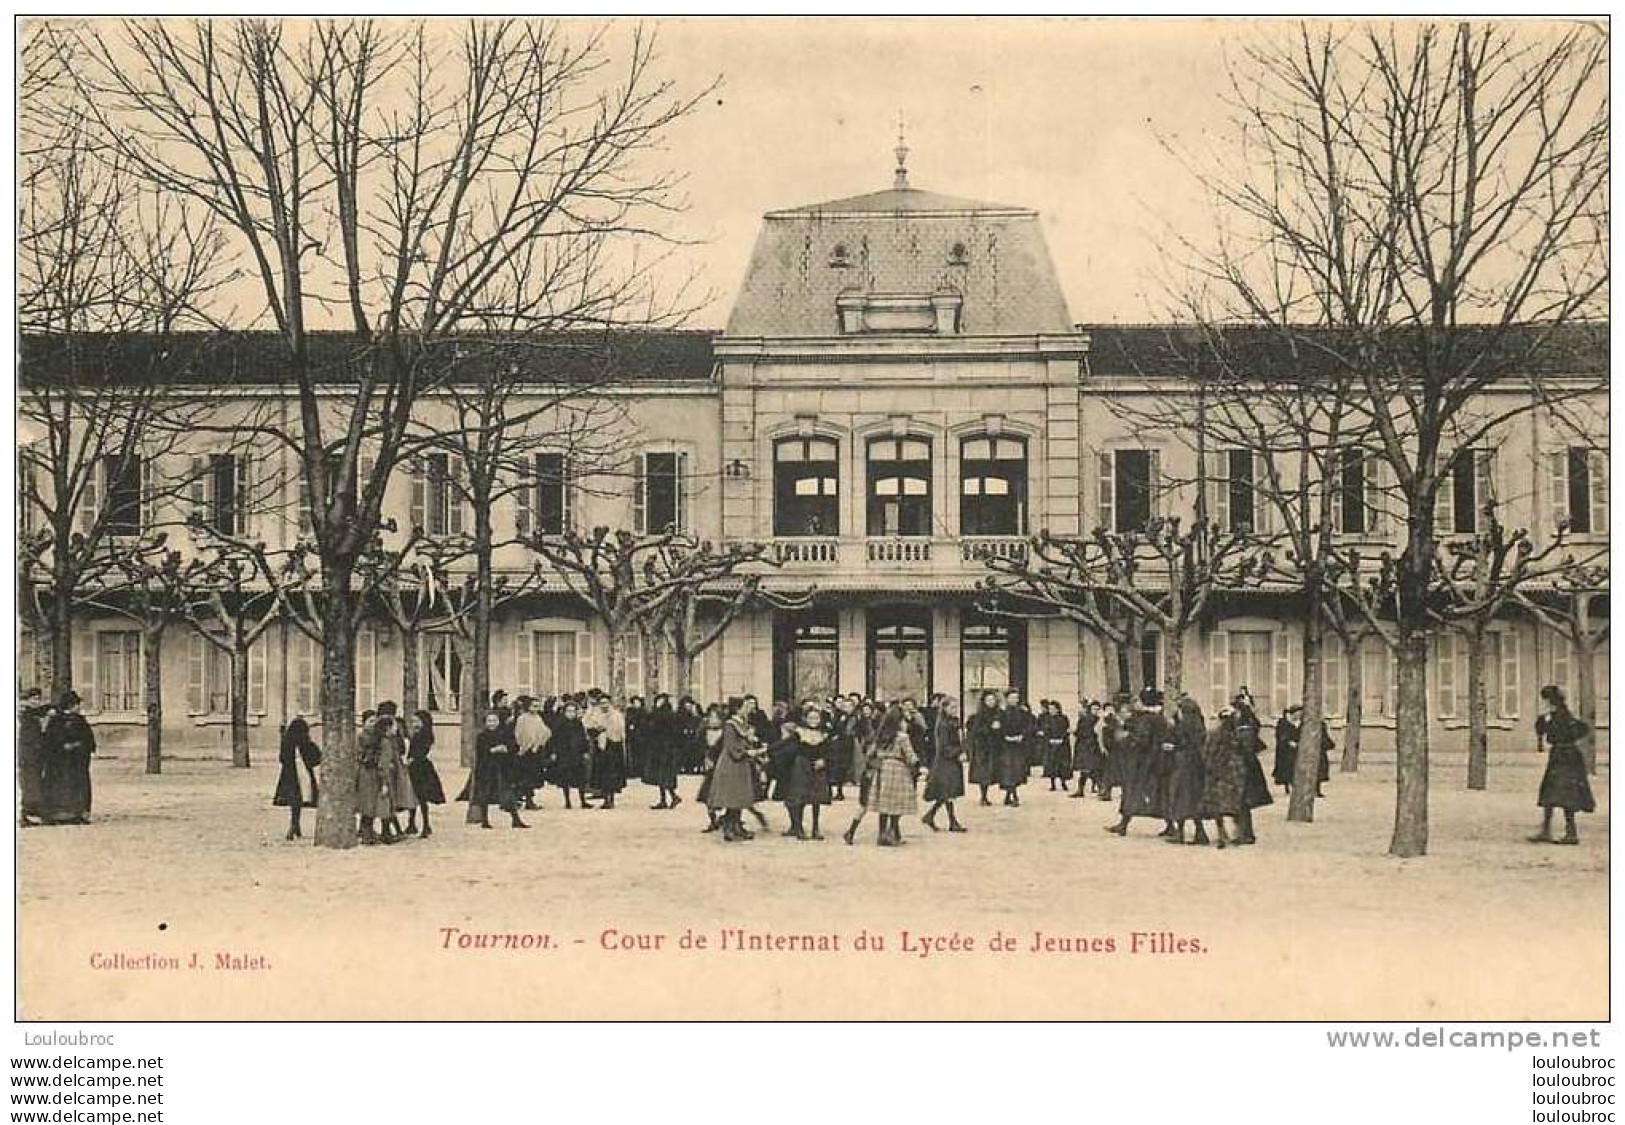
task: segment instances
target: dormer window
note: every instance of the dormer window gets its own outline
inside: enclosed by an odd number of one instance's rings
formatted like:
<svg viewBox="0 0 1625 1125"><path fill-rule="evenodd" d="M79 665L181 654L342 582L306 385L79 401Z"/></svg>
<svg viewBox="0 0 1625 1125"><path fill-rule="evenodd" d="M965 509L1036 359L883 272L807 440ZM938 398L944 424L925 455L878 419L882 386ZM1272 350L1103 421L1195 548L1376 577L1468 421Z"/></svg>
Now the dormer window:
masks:
<svg viewBox="0 0 1625 1125"><path fill-rule="evenodd" d="M851 264L848 250L844 243L837 243L831 251L829 262L830 268L848 268Z"/></svg>

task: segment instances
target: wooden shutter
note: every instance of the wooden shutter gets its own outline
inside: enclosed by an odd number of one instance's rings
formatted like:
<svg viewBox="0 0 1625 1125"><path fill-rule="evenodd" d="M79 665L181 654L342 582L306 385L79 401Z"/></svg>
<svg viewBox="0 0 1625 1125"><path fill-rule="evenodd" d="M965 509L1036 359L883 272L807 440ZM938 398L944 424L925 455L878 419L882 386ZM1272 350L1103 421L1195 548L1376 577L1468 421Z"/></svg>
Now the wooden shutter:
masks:
<svg viewBox="0 0 1625 1125"><path fill-rule="evenodd" d="M1228 451L1207 453L1207 515L1215 527L1224 531L1230 530L1231 520L1229 506Z"/></svg>
<svg viewBox="0 0 1625 1125"><path fill-rule="evenodd" d="M541 455L537 454L520 466L514 493L515 519L515 533L518 538L525 539L531 535L535 497L541 478Z"/></svg>
<svg viewBox="0 0 1625 1125"><path fill-rule="evenodd" d="M1572 645L1568 639L1548 633L1552 646L1551 663L1551 682L1563 690L1566 695L1572 693L1572 686L1570 678L1572 665Z"/></svg>
<svg viewBox="0 0 1625 1125"><path fill-rule="evenodd" d="M75 681L74 688L81 698L83 711L100 711L100 701L97 680L97 652L98 634L91 630L85 630L73 637L76 648L74 663L75 667Z"/></svg>
<svg viewBox="0 0 1625 1125"><path fill-rule="evenodd" d="M197 519L206 520L211 516L208 507L208 490L207 485L208 461L206 457L194 455L190 457L188 484L188 494L193 514Z"/></svg>
<svg viewBox="0 0 1625 1125"><path fill-rule="evenodd" d="M1433 521L1435 531L1441 534L1452 534L1456 531L1454 485L1454 470L1448 467L1441 475L1436 489Z"/></svg>
<svg viewBox="0 0 1625 1125"><path fill-rule="evenodd" d="M1588 456L1591 516L1591 530L1593 534L1605 534L1608 530L1608 458L1606 453L1600 450L1591 450Z"/></svg>
<svg viewBox="0 0 1625 1125"><path fill-rule="evenodd" d="M535 679L533 669L534 646L532 633L522 628L515 634L515 665L516 691L531 695L535 694Z"/></svg>
<svg viewBox="0 0 1625 1125"><path fill-rule="evenodd" d="M461 457L448 455L448 479L445 485L446 493L446 530L448 535L456 536L464 534L466 501L465 497L466 483L466 469Z"/></svg>
<svg viewBox="0 0 1625 1125"><path fill-rule="evenodd" d="M1549 497L1552 509L1552 523L1554 530L1569 520L1568 498L1568 468L1567 451L1561 449L1549 454Z"/></svg>
<svg viewBox="0 0 1625 1125"><path fill-rule="evenodd" d="M1501 688L1500 715L1504 718L1518 718L1521 695L1521 636L1517 631L1509 630L1500 634L1500 658L1501 662L1500 679Z"/></svg>
<svg viewBox="0 0 1625 1125"><path fill-rule="evenodd" d="M358 711L376 709L376 635L371 627L363 627L357 631L355 642L356 652L356 698Z"/></svg>
<svg viewBox="0 0 1625 1125"><path fill-rule="evenodd" d="M1332 635L1323 636L1322 659L1322 714L1327 717L1339 717L1343 715L1343 705L1346 692L1346 684L1343 649L1341 639Z"/></svg>
<svg viewBox="0 0 1625 1125"><path fill-rule="evenodd" d="M1227 705L1229 688L1228 645L1228 634L1223 630L1215 630L1210 634L1209 649L1211 704L1216 714L1219 709Z"/></svg>
<svg viewBox="0 0 1625 1125"><path fill-rule="evenodd" d="M311 535L313 531L313 513L308 485L303 476L302 468L296 467L295 487L297 508L297 534L302 537Z"/></svg>
<svg viewBox="0 0 1625 1125"><path fill-rule="evenodd" d="M575 690L582 691L598 686L594 671L595 666L594 653L594 635L590 628L585 628L575 634L576 654L576 679Z"/></svg>
<svg viewBox="0 0 1625 1125"><path fill-rule="evenodd" d="M1384 493L1385 477L1385 462L1376 454L1367 454L1364 461L1364 494L1367 519L1366 530L1373 533L1386 530L1386 498Z"/></svg>
<svg viewBox="0 0 1625 1125"><path fill-rule="evenodd" d="M1151 517L1156 518L1163 514L1164 491L1161 469L1160 449L1147 449L1147 482L1148 506Z"/></svg>
<svg viewBox="0 0 1625 1125"><path fill-rule="evenodd" d="M1496 450L1492 449L1479 449L1474 451L1475 507L1481 512L1487 505L1497 501L1498 497L1496 483Z"/></svg>
<svg viewBox="0 0 1625 1125"><path fill-rule="evenodd" d="M1440 633L1435 638L1434 667L1437 716L1441 718L1455 718L1458 713L1457 680L1457 636L1452 633Z"/></svg>
<svg viewBox="0 0 1625 1125"><path fill-rule="evenodd" d="M1274 533L1274 504L1276 492L1272 486L1269 474L1269 460L1264 454L1253 454L1253 483L1254 529L1257 533L1266 535Z"/></svg>
<svg viewBox="0 0 1625 1125"><path fill-rule="evenodd" d="M633 527L635 532L642 534L647 532L646 519L647 502L646 473L646 456L640 452L633 456Z"/></svg>
<svg viewBox="0 0 1625 1125"><path fill-rule="evenodd" d="M680 533L687 533L691 526L689 514L689 493L688 472L689 456L686 451L680 451L675 454L674 461L675 466L676 530Z"/></svg>
<svg viewBox="0 0 1625 1125"><path fill-rule="evenodd" d="M266 679L267 669L265 636L250 646L248 653L249 663L249 694L248 709L252 714L261 715L266 714L267 706Z"/></svg>
<svg viewBox="0 0 1625 1125"><path fill-rule="evenodd" d="M98 455L86 466L83 485L80 492L79 505L76 515L76 523L80 533L86 535L90 534L99 515L106 469L106 460Z"/></svg>
<svg viewBox="0 0 1625 1125"><path fill-rule="evenodd" d="M1097 500L1098 526L1108 531L1115 531L1115 490L1114 457L1111 451L1097 453L1096 463L1097 473Z"/></svg>
<svg viewBox="0 0 1625 1125"><path fill-rule="evenodd" d="M154 457L143 456L139 460L141 495L139 518L139 528L144 533L152 531L156 526L156 461Z"/></svg>
<svg viewBox="0 0 1625 1125"><path fill-rule="evenodd" d="M207 643L201 635L193 632L188 635L188 674L186 694L188 712L193 715L203 714L206 710L206 689L205 685L206 667L205 647Z"/></svg>
<svg viewBox="0 0 1625 1125"><path fill-rule="evenodd" d="M1271 646L1273 662L1273 703L1276 714L1282 714L1291 703L1293 654L1296 648L1296 634L1289 629L1278 629L1271 633Z"/></svg>
<svg viewBox="0 0 1625 1125"><path fill-rule="evenodd" d="M361 498L364 494L377 465L376 456L370 453L362 453L358 459L358 472L356 502L359 511ZM387 482L381 504L381 513L387 516L388 511Z"/></svg>
<svg viewBox="0 0 1625 1125"><path fill-rule="evenodd" d="M415 456L410 459L409 468L411 481L410 518L412 528L421 531L427 531L427 484L425 476L425 466L422 458Z"/></svg>
<svg viewBox="0 0 1625 1125"><path fill-rule="evenodd" d="M251 455L246 452L234 456L233 461L235 492L235 532L240 535L251 535L254 496L253 489L254 464Z"/></svg>
<svg viewBox="0 0 1625 1125"><path fill-rule="evenodd" d="M561 456L560 462L562 518L563 529L567 532L574 530L575 526L574 511L575 492L574 471L571 458L566 454Z"/></svg>

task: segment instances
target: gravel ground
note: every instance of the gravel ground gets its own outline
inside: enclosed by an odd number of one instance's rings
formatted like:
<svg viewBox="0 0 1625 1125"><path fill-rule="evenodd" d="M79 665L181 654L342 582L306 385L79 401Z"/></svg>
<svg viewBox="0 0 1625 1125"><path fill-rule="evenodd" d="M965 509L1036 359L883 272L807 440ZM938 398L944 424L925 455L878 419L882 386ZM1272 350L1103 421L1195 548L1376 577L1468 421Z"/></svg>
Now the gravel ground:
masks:
<svg viewBox="0 0 1625 1125"><path fill-rule="evenodd" d="M907 847L877 849L871 818L852 849L838 839L855 802L832 806L823 843L782 840L783 810L768 805L772 831L737 845L699 834L705 819L691 800L674 812L648 812L653 792L635 784L615 811L565 811L551 789L527 831L467 828L459 805L438 808L433 839L336 853L284 841L285 812L269 807L275 765L237 771L218 761L173 761L154 779L132 757L97 762L94 824L20 833L21 1014L31 1019L600 1018L1607 1019L1607 772L1595 782L1601 812L1581 819L1581 847L1531 846L1538 760L1496 760L1489 792L1466 792L1461 768L1435 765L1430 856L1403 862L1385 857L1393 803L1391 763L1369 762L1358 775L1336 775L1312 825L1286 825L1284 802L1260 811L1258 847L1222 851L1165 845L1142 820L1125 840L1104 834L1114 808L1094 800L1068 800L1035 778L1020 809L961 807L968 835L931 834L917 819L906 821ZM724 929L781 940L778 949L737 951ZM461 935L491 935L532 948L458 948ZM462 770L442 764L448 793L462 784ZM705 937L707 949L684 947L684 931Z"/></svg>

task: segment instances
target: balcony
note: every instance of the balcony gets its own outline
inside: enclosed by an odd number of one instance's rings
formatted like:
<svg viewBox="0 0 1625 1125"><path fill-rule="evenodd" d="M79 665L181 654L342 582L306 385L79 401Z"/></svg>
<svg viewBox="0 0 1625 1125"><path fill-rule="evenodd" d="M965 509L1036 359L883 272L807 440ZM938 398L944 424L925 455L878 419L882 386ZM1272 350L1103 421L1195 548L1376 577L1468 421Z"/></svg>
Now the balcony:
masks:
<svg viewBox="0 0 1625 1125"><path fill-rule="evenodd" d="M998 558L1021 561L1026 559L1028 552L1028 542L1023 536L967 536L959 540L961 562L969 564L980 564L991 558Z"/></svg>
<svg viewBox="0 0 1625 1125"><path fill-rule="evenodd" d="M885 538L869 538L866 542L866 559L870 564L893 565L928 564L932 561L933 541L927 537L889 537Z"/></svg>
<svg viewBox="0 0 1625 1125"><path fill-rule="evenodd" d="M777 538L773 543L773 555L777 563L786 566L809 565L833 566L840 561L839 539L824 537Z"/></svg>

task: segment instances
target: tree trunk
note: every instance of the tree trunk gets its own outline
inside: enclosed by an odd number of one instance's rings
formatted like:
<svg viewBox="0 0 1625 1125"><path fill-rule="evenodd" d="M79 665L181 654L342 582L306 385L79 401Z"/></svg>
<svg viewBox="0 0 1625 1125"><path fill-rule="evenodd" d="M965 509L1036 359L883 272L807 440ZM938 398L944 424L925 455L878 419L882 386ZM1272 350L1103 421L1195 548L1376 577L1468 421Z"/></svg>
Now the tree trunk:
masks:
<svg viewBox="0 0 1625 1125"><path fill-rule="evenodd" d="M451 640L458 654L460 665L460 675L458 689L460 728L460 764L465 767L471 767L474 760L474 748L479 731L483 728L487 699L472 690L471 660L472 650L471 641L459 631Z"/></svg>
<svg viewBox="0 0 1625 1125"><path fill-rule="evenodd" d="M472 751L478 732L484 725L483 714L489 706L492 688L491 675L491 633L494 610L492 535L489 504L474 504L475 527L473 551L475 561L474 604L470 618L470 633L464 662L462 683L465 751L469 758L465 764L472 764Z"/></svg>
<svg viewBox="0 0 1625 1125"><path fill-rule="evenodd" d="M248 768L251 764L250 757L248 723L249 664L248 645L237 644L231 654L231 729L232 763L235 768Z"/></svg>
<svg viewBox="0 0 1625 1125"><path fill-rule="evenodd" d="M1573 659L1576 665L1575 672L1576 716L1587 725L1587 733L1579 743L1587 772L1594 775L1597 770L1597 761L1595 727L1597 715L1597 691L1595 677L1594 659L1598 638L1590 634L1588 628L1585 635L1579 638L1573 647Z"/></svg>
<svg viewBox="0 0 1625 1125"><path fill-rule="evenodd" d="M616 708L625 708L625 642L624 629L611 623L608 630L607 656L608 680L607 690Z"/></svg>
<svg viewBox="0 0 1625 1125"><path fill-rule="evenodd" d="M346 849L356 845L356 781L357 755L355 723L356 686L355 681L355 631L352 619L354 593L350 590L351 569L324 564L324 593L321 686L321 709L324 741L317 820L314 841L318 847Z"/></svg>
<svg viewBox="0 0 1625 1125"><path fill-rule="evenodd" d="M680 700L684 695L697 698L694 685L694 668L697 657L684 646L675 644L674 653L675 674L676 680L672 688Z"/></svg>
<svg viewBox="0 0 1625 1125"><path fill-rule="evenodd" d="M1389 854L1402 858L1417 857L1427 854L1428 836L1428 717L1426 687L1427 657L1427 633L1417 630L1402 638L1398 655L1396 733L1396 796L1395 819Z"/></svg>
<svg viewBox="0 0 1625 1125"><path fill-rule="evenodd" d="M1318 606L1312 606L1305 616L1302 656L1303 690L1298 749L1289 801L1287 818L1288 822L1312 823L1314 819L1314 801L1320 785L1319 766L1322 747L1323 698L1321 685L1324 630Z"/></svg>
<svg viewBox="0 0 1625 1125"><path fill-rule="evenodd" d="M162 729L163 717L162 694L162 641L165 630L164 623L144 629L142 653L143 657L144 698L146 719L146 752L145 773L158 776L162 771Z"/></svg>
<svg viewBox="0 0 1625 1125"><path fill-rule="evenodd" d="M414 715L420 708L420 691L418 658L419 638L419 630L412 628L397 628L402 651L402 715L407 716Z"/></svg>
<svg viewBox="0 0 1625 1125"><path fill-rule="evenodd" d="M49 635L50 655L50 682L46 691L46 698L52 702L64 692L74 686L73 647L71 603L66 598L54 597L52 603Z"/></svg>
<svg viewBox="0 0 1625 1125"><path fill-rule="evenodd" d="M1144 677L1143 645L1144 629L1137 622L1128 629L1128 642L1123 649L1122 658L1126 663L1126 682L1130 696L1137 699L1141 690L1145 686Z"/></svg>
<svg viewBox="0 0 1625 1125"><path fill-rule="evenodd" d="M1163 660L1163 683L1166 696L1170 701L1178 698L1183 692L1184 640L1183 630L1176 629L1163 632L1164 647Z"/></svg>
<svg viewBox="0 0 1625 1125"><path fill-rule="evenodd" d="M1488 704L1486 690L1486 635L1483 627L1476 627L1467 632L1468 658L1468 699L1469 721L1467 769L1467 787L1471 790L1487 790L1488 726Z"/></svg>
<svg viewBox="0 0 1625 1125"><path fill-rule="evenodd" d="M1345 703L1345 718L1344 741L1339 772L1354 773L1358 771L1363 728L1363 666L1361 660L1361 647L1358 637L1351 637L1342 641L1347 682L1347 693Z"/></svg>

